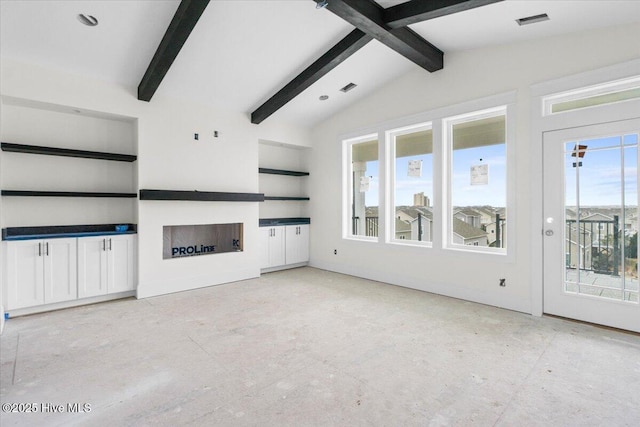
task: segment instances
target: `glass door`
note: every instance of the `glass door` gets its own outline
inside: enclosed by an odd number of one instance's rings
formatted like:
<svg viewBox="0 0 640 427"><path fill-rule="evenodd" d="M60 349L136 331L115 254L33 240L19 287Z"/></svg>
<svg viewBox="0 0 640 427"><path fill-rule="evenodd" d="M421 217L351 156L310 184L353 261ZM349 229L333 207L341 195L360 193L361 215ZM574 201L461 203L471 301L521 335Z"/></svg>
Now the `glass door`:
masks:
<svg viewBox="0 0 640 427"><path fill-rule="evenodd" d="M549 132L544 135L544 291L544 312L599 324L640 332L640 308L638 278L638 145L640 121L636 119Z"/></svg>

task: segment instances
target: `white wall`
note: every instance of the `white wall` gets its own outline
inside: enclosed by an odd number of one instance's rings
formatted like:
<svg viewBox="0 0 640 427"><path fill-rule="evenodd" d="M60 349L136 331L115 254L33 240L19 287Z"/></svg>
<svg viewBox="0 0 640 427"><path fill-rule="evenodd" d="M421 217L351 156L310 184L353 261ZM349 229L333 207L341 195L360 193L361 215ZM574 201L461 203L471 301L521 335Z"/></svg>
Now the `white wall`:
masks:
<svg viewBox="0 0 640 427"><path fill-rule="evenodd" d="M533 41L449 54L445 54L444 69L433 74L417 69L312 130L313 136L313 161L310 168L311 221L311 265L331 270L527 312L532 312L531 289L533 267L530 241L533 219L530 215L533 206L542 202L528 197L532 189L531 146L541 141L532 141L530 134L531 103L530 85L634 59L640 57L640 25L636 24ZM450 251L437 251L421 248L341 239L341 136L370 129L381 123L428 111L511 91L517 92L516 143L516 204L514 213L509 212L509 219L517 221L515 255L512 260ZM506 288L499 287L499 278L506 278Z"/></svg>
<svg viewBox="0 0 640 427"><path fill-rule="evenodd" d="M258 140L262 139L294 145L310 146L310 138L305 130L271 119L258 126L251 124L247 115L217 110L208 107L167 98L156 97L149 103L137 101L135 88L127 88L32 65L3 60L0 85L3 98L9 97L137 118L138 188L258 193ZM138 297L145 297L259 276L258 203L140 201L138 205L139 280ZM162 225L221 223L226 222L244 222L244 252L168 260L162 260ZM201 139L195 142L192 135L197 131ZM214 139L213 130L219 131L219 138Z"/></svg>

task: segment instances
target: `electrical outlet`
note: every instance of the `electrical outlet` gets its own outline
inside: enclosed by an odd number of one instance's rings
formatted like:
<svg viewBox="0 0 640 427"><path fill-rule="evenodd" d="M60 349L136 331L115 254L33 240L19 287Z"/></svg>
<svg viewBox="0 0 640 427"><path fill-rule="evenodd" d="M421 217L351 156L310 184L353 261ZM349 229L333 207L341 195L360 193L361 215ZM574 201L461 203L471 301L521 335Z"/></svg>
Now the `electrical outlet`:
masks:
<svg viewBox="0 0 640 427"><path fill-rule="evenodd" d="M213 134L214 138L218 138L219 137L219 133L216 129Z"/></svg>
<svg viewBox="0 0 640 427"><path fill-rule="evenodd" d="M506 280L505 278L501 278L500 280L499 278L499 286L502 287L506 287Z"/></svg>
<svg viewBox="0 0 640 427"><path fill-rule="evenodd" d="M337 255L337 249L334 249L334 255Z"/></svg>
<svg viewBox="0 0 640 427"><path fill-rule="evenodd" d="M199 139L199 135L198 133L194 133L194 140L198 141Z"/></svg>

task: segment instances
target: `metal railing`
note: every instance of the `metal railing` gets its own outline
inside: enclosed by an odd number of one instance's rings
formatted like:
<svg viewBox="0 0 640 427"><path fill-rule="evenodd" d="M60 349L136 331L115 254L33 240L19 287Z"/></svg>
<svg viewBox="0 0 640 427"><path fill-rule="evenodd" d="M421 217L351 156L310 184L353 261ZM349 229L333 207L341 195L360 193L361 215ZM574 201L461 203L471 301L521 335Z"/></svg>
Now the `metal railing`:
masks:
<svg viewBox="0 0 640 427"><path fill-rule="evenodd" d="M618 276L620 267L622 251L621 245L625 241L619 226L619 218L616 214L612 220L590 220L566 219L566 267L592 271L599 274Z"/></svg>

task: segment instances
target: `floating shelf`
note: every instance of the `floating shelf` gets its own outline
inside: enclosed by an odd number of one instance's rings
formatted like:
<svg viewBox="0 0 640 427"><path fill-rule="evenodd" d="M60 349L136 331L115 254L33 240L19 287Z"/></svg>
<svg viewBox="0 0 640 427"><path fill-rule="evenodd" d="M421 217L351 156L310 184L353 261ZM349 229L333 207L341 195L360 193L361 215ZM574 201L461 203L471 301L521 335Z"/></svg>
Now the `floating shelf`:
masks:
<svg viewBox="0 0 640 427"><path fill-rule="evenodd" d="M12 190L1 190L1 196L35 197L75 197L98 198L133 198L137 197L137 193L126 193L104 192L71 192L49 191L34 191Z"/></svg>
<svg viewBox="0 0 640 427"><path fill-rule="evenodd" d="M279 201L307 201L311 199L308 197L295 197L275 196L266 196L265 195L264 200Z"/></svg>
<svg viewBox="0 0 640 427"><path fill-rule="evenodd" d="M289 176L308 176L309 172L294 171L286 170L275 169L263 168L259 168L259 173L266 174L284 175Z"/></svg>
<svg viewBox="0 0 640 427"><path fill-rule="evenodd" d="M0 145L2 151L21 153L35 154L68 157L84 158L115 161L132 162L137 160L137 156L124 154L91 151L70 149L51 147L27 145L2 142Z"/></svg>
<svg viewBox="0 0 640 427"><path fill-rule="evenodd" d="M162 200L185 201L205 201L238 202L261 202L265 200L264 194L260 193L243 193L221 192L189 191L142 189L140 192L140 200Z"/></svg>

